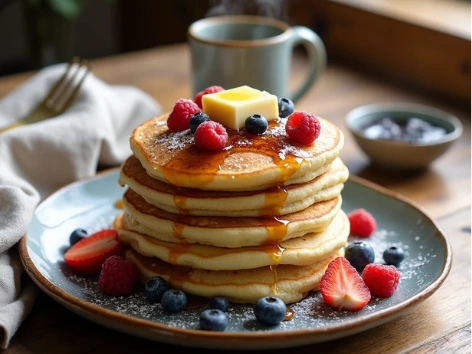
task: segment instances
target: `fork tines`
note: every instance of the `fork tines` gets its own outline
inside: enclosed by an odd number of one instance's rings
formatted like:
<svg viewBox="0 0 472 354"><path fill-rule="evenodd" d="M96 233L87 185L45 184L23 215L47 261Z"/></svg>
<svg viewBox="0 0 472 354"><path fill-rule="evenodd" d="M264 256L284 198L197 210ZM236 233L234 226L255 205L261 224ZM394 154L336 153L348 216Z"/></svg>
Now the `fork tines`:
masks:
<svg viewBox="0 0 472 354"><path fill-rule="evenodd" d="M84 80L89 72L88 63L86 59L81 59L75 56L69 63L65 73L52 89L50 93L46 98L44 102L47 108L52 110L58 114L62 113L70 104L75 97Z"/></svg>

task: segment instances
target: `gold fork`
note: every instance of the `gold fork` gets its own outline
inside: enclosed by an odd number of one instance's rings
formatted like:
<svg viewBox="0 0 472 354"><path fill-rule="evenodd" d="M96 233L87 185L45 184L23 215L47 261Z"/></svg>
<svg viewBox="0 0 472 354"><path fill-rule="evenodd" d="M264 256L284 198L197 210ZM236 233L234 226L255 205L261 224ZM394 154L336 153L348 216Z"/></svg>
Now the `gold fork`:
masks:
<svg viewBox="0 0 472 354"><path fill-rule="evenodd" d="M41 121L62 114L70 105L73 101L83 82L90 70L89 69L87 60L74 57L68 64L67 69L55 85L51 89L49 93L27 116L20 120L0 129L0 133L4 132L29 124Z"/></svg>

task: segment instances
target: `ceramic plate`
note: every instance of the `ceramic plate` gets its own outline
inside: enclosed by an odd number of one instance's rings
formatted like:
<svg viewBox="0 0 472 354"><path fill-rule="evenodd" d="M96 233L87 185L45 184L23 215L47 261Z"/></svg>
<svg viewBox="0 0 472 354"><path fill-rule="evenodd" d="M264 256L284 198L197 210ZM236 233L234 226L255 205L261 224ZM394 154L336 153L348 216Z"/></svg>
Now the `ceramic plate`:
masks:
<svg viewBox="0 0 472 354"><path fill-rule="evenodd" d="M27 234L20 243L21 256L27 272L44 292L71 310L91 320L114 329L153 340L199 347L253 349L283 348L330 340L359 332L387 322L432 295L445 279L451 267L451 249L446 239L435 223L417 207L410 202L382 188L355 177L350 178L343 191L343 209L346 213L357 208L364 208L372 212L378 223L378 229L369 239L376 252L376 261L381 263L383 250L392 245L401 246L407 255L400 266L401 280L398 289L392 297L384 299L373 298L369 304L359 312L337 311L331 309L324 304L318 291L300 302L290 305L294 313L293 319L271 328L262 326L255 320L251 307L246 305L232 305L229 311L229 326L225 332L209 332L198 329L198 315L208 304L173 315L165 314L159 304L149 304L141 292L129 297L108 297L101 295L97 289L97 278L76 276L63 262L63 255L69 246L69 234L76 228L84 228L90 233L100 229L110 227L113 219L121 211L116 203L121 197L123 190L117 183L118 170L110 170L90 179L72 184L56 192L39 205L35 212Z"/></svg>

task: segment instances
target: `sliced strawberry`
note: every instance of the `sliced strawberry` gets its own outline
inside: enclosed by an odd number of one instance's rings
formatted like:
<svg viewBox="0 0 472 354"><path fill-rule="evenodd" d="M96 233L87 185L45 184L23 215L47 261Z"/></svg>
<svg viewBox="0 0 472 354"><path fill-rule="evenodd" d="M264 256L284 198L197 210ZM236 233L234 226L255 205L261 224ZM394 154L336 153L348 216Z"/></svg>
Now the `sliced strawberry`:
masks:
<svg viewBox="0 0 472 354"><path fill-rule="evenodd" d="M361 309L370 301L371 297L370 291L357 271L349 262L345 257L339 257L330 262L321 280L320 288L322 296L325 302L331 307L342 310L357 311Z"/></svg>
<svg viewBox="0 0 472 354"><path fill-rule="evenodd" d="M122 250L122 246L118 239L118 234L116 230L106 229L97 232L81 240L72 246L64 255L64 259L67 265L78 273L85 275L99 273L104 262L110 256L119 254Z"/></svg>

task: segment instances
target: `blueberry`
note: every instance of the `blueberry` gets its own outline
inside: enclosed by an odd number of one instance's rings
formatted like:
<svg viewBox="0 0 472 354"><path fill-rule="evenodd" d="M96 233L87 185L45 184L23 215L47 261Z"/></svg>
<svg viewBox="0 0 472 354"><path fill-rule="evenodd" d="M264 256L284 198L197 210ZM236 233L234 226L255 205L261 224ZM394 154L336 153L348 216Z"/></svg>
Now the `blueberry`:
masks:
<svg viewBox="0 0 472 354"><path fill-rule="evenodd" d="M161 301L162 296L165 291L169 289L167 283L165 279L159 276L155 276L151 278L146 282L144 291L145 295L149 302L154 303Z"/></svg>
<svg viewBox="0 0 472 354"><path fill-rule="evenodd" d="M290 99L286 98L282 97L284 98L280 98L278 102L279 113L279 117L284 118L288 117L290 114L294 112L294 104Z"/></svg>
<svg viewBox="0 0 472 354"><path fill-rule="evenodd" d="M202 312L200 316L199 321L200 329L214 331L224 331L228 325L228 319L226 314L222 311L218 309L209 309Z"/></svg>
<svg viewBox="0 0 472 354"><path fill-rule="evenodd" d="M215 297L210 300L210 308L212 309L216 309L226 312L228 311L229 303L227 299L223 297Z"/></svg>
<svg viewBox="0 0 472 354"><path fill-rule="evenodd" d="M265 117L262 116L258 114L253 114L247 118L245 122L245 126L246 130L250 133L257 134L262 134L266 131L268 127L268 123Z"/></svg>
<svg viewBox="0 0 472 354"><path fill-rule="evenodd" d="M187 304L187 298L186 294L182 291L178 289L169 289L164 292L161 299L161 303L163 308L166 312L173 313L177 313L183 311Z"/></svg>
<svg viewBox="0 0 472 354"><path fill-rule="evenodd" d="M87 231L79 228L79 229L74 230L70 235L69 240L70 244L73 245L79 241L87 237L88 235Z"/></svg>
<svg viewBox="0 0 472 354"><path fill-rule="evenodd" d="M202 112L198 112L193 115L189 121L189 127L192 133L195 133L196 130L200 124L206 121L209 121L210 119L208 115Z"/></svg>
<svg viewBox="0 0 472 354"><path fill-rule="evenodd" d="M347 246L345 250L345 257L351 264L355 268L360 272L364 269L367 264L373 263L375 259L375 255L374 251L372 247L368 242L364 241L354 241Z"/></svg>
<svg viewBox="0 0 472 354"><path fill-rule="evenodd" d="M258 299L254 306L254 313L258 321L263 324L270 325L276 325L281 322L284 318L286 314L286 306L284 302L279 298L271 296L261 297L263 298Z"/></svg>
<svg viewBox="0 0 472 354"><path fill-rule="evenodd" d="M383 258L386 264L389 265L393 265L397 268L402 261L403 261L404 257L404 252L402 248L394 246L387 248L383 253Z"/></svg>

